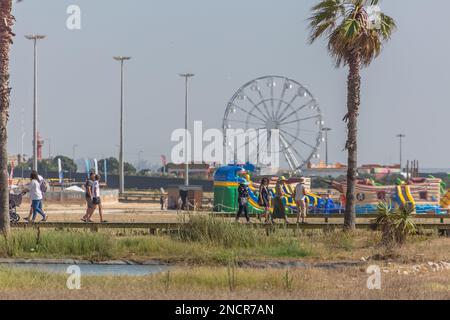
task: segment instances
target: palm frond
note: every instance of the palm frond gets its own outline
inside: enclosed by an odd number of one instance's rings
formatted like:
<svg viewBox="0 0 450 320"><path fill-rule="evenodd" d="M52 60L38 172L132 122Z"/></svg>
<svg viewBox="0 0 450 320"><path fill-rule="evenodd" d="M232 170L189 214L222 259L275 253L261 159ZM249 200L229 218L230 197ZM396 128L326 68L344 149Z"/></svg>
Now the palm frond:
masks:
<svg viewBox="0 0 450 320"><path fill-rule="evenodd" d="M379 0L322 0L312 8L312 15L309 19L309 24L310 32L309 42L312 43L319 38L326 37L328 41L328 50L330 54L335 61L337 67L347 64L352 53L358 53L361 58L361 65L368 66L373 60L379 56L383 48L383 42L388 41L396 28L395 20L381 12L381 23L380 28L374 30L371 25L367 11L367 6L372 5L378 5Z"/></svg>

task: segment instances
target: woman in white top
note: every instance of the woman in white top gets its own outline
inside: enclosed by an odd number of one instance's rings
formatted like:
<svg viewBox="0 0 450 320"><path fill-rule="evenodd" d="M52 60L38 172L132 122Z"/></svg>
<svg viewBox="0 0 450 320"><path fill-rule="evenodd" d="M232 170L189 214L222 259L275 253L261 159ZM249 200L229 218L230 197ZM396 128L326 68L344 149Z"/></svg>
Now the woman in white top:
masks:
<svg viewBox="0 0 450 320"><path fill-rule="evenodd" d="M30 177L31 181L27 188L26 187L25 191L30 193L30 197L32 201L31 205L32 213L32 222L34 222L36 217L36 213L39 213L42 217L41 223L47 221L47 217L42 208L42 201L43 197L41 189L41 184L39 178L39 177L36 171L32 171ZM27 220L29 219L24 219Z"/></svg>

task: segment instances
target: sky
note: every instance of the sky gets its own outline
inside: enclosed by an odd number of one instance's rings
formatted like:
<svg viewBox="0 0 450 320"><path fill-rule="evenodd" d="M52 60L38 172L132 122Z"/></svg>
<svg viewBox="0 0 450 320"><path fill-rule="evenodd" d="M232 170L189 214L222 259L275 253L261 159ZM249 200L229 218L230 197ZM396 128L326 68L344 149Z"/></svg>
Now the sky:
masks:
<svg viewBox="0 0 450 320"><path fill-rule="evenodd" d="M308 45L307 19L316 0L127 0L26 0L14 5L16 36L11 55L11 109L9 123L9 154L19 154L21 149L22 119L24 124L24 154L32 154L33 50L31 41L24 39L25 34L37 32L48 36L38 44L38 125L40 134L50 141L52 155L63 154L72 157L73 145L77 145L76 158L99 158L118 155L120 91L119 64L111 58L115 55L128 55L133 57L125 66L125 161L136 162L140 151L141 157L151 163L159 163L161 154L169 155L174 143L169 140L173 130L184 127L184 81L177 75L183 71L197 74L190 82L190 121L202 120L206 128L220 128L227 103L239 87L252 79L266 75L280 75L294 79L309 89L319 102L327 126L333 129L329 135L329 161L346 162L345 142L346 128L342 121L346 107L346 86L347 68L336 69L326 50L325 40ZM450 2L445 0L430 0L426 2L417 0L381 1L381 10L396 19L398 27L390 43L386 44L381 56L362 72L362 101L359 122L359 163L398 163L399 149L396 133L405 133L404 159L418 159L422 167L450 168L449 101L450 75L450 42L443 36L450 31ZM67 9L72 4L81 8L81 30L70 30L66 27ZM47 139L44 154L49 153Z"/></svg>

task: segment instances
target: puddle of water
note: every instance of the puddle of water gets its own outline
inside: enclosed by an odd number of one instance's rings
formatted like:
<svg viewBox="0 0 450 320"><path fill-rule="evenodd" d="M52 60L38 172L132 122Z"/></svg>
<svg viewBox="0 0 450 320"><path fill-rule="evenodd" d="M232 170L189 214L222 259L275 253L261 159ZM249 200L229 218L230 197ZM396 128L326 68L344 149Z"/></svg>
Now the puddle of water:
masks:
<svg viewBox="0 0 450 320"><path fill-rule="evenodd" d="M88 265L79 265L82 275L105 276L143 276L167 271L170 267L163 265L112 265L90 264ZM8 267L25 270L30 270L41 271L51 273L66 273L67 269L70 265L66 264L32 264L34 263L26 264L15 263L17 264L11 264L3 265Z"/></svg>

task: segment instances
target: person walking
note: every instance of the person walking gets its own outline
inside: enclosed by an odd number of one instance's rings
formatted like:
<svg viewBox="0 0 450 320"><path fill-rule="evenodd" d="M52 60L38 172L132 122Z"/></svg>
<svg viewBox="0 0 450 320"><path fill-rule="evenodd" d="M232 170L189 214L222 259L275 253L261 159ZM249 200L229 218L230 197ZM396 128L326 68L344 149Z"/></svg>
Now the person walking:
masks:
<svg viewBox="0 0 450 320"><path fill-rule="evenodd" d="M95 174L94 172L90 172L88 179L86 180L85 187L85 198L87 205L86 214L80 219L84 222L94 222L90 219L92 215L96 208L96 204L94 203L93 196L93 189L95 178Z"/></svg>
<svg viewBox="0 0 450 320"><path fill-rule="evenodd" d="M100 192L100 175L96 174L93 182L92 191L92 200L93 204L97 206L99 211L100 221L102 223L107 222L103 219L103 215L102 206ZM95 208L92 213L88 218L90 221L92 216L95 211Z"/></svg>
<svg viewBox="0 0 450 320"><path fill-rule="evenodd" d="M285 223L288 224L289 222L286 215L286 211L285 206L283 202L283 198L285 195L284 187L286 182L286 180L284 177L280 177L276 184L275 191L274 206L273 213L273 217L279 219L284 219Z"/></svg>
<svg viewBox="0 0 450 320"><path fill-rule="evenodd" d="M299 183L296 185L294 198L296 203L297 209L297 225L299 222L301 216L302 222L303 223L305 223L306 215L306 198L305 179L301 178Z"/></svg>
<svg viewBox="0 0 450 320"><path fill-rule="evenodd" d="M41 175L37 174L41 192L43 197L44 195L47 191L49 186L48 183ZM28 222L31 220L33 212L33 208L31 204L28 217L24 218L24 220ZM40 208L42 211L42 206L43 198L40 203Z"/></svg>
<svg viewBox="0 0 450 320"><path fill-rule="evenodd" d="M41 222L46 222L48 218L44 212L42 208L42 201L43 197L41 189L41 185L38 174L37 172L33 170L30 175L31 182L24 191L30 193L31 202L32 214L31 222L35 222L36 213L39 213L42 217ZM25 220L29 221L29 218L25 218Z"/></svg>
<svg viewBox="0 0 450 320"><path fill-rule="evenodd" d="M273 217L271 217L270 212L270 195L268 185L269 187L269 179L264 177L261 181L259 191L258 201L260 206L264 208L264 211L265 223L269 223L269 216L273 224Z"/></svg>
<svg viewBox="0 0 450 320"><path fill-rule="evenodd" d="M248 200L249 196L248 187L248 182L246 181L241 181L241 182L238 188L238 211L235 219L237 223L238 221L243 212L247 222L248 223L250 223L250 219L248 213Z"/></svg>
<svg viewBox="0 0 450 320"><path fill-rule="evenodd" d="M163 193L160 197L160 199L161 211L165 210L164 209L164 207L165 199Z"/></svg>

